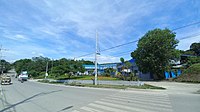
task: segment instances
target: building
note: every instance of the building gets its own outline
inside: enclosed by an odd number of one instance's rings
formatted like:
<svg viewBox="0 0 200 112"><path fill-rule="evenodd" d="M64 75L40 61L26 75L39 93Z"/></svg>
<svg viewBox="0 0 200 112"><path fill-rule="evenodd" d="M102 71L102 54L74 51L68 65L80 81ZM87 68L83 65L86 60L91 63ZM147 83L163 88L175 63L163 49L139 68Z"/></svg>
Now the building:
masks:
<svg viewBox="0 0 200 112"><path fill-rule="evenodd" d="M103 71L107 68L110 68L117 69L117 67L118 63L106 63L102 64L98 64L97 66L98 74L101 74L105 72ZM85 69L86 70L84 74L86 75L90 75L94 74L95 69L95 65L86 65L84 64L83 66Z"/></svg>
<svg viewBox="0 0 200 112"><path fill-rule="evenodd" d="M97 68L98 70L98 74L101 74L105 72L103 71L107 68L112 68L116 70L116 73L114 73L116 76L117 72L123 73L121 74L127 75L132 72L134 72L138 78L140 78L142 80L153 80L153 76L149 73L144 73L140 72L135 62L135 59L132 59L128 61L131 63L131 67L127 68L124 68L125 64L126 63L110 63L98 64ZM95 66L96 65L83 65L86 70L84 74L86 75L90 75L94 74Z"/></svg>
<svg viewBox="0 0 200 112"><path fill-rule="evenodd" d="M135 73L135 74L139 79L144 80L153 80L153 75L149 73L143 73L140 71L139 70L138 66L137 66L135 61L137 60L134 59L132 59L127 62L130 62L132 66L130 68L126 69L122 69L123 67L124 65L125 67L125 63L120 63L118 66L118 72L122 72L120 73L125 74L128 72L130 73L131 72Z"/></svg>

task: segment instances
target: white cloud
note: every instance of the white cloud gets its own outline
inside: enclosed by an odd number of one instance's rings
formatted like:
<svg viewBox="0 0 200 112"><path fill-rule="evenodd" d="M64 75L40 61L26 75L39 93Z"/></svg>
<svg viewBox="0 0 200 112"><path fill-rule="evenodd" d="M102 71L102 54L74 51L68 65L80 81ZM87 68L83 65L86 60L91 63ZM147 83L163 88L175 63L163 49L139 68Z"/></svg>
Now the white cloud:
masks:
<svg viewBox="0 0 200 112"><path fill-rule="evenodd" d="M182 20L180 16L174 15L174 11L178 13L177 7L182 6L183 1L170 1L166 0L162 1L152 1L146 0L142 1L122 0L104 0L98 1L82 0L64 1L66 0L52 1L47 0L39 1L31 0L33 1L23 1L23 5L17 6L22 2L14 1L12 5L8 2L3 6L8 6L0 9L0 16L5 17L0 19L2 25L6 24L6 27L1 28L0 34L2 34L3 38L7 38L6 42L10 42L9 49L13 50L8 57L11 59L28 57L40 55L54 57L67 57L71 58L86 54L94 51L95 39L95 31L97 28L99 35L99 41L101 49L107 48L128 42L136 40L150 29L157 27L175 26L174 21L178 23ZM100 62L108 62L119 61L118 57L109 56L114 53L126 51L135 48L135 42L134 45L130 45L115 49L105 53L108 56L100 56ZM180 41L178 49L187 49L190 43L199 39L197 38L192 38L187 41L185 40ZM184 32L190 32L194 34L195 30L187 30L189 31L177 32L179 38L181 34L188 35ZM93 60L94 56L85 58ZM14 44L12 44L11 40L15 40ZM13 48L14 45L18 46Z"/></svg>
<svg viewBox="0 0 200 112"><path fill-rule="evenodd" d="M17 41L21 41L26 42L24 41L29 41L32 39L30 39L26 36L22 34L13 34L9 32L5 33L3 36L6 38Z"/></svg>
<svg viewBox="0 0 200 112"><path fill-rule="evenodd" d="M105 56L99 56L98 59L98 63L101 63L99 64L104 63L112 63L119 62L119 59L121 58L112 56L107 56L103 55Z"/></svg>
<svg viewBox="0 0 200 112"><path fill-rule="evenodd" d="M196 36L194 37L181 40L180 40L177 48L181 50L189 50L190 49L190 45L193 43L198 42L200 42L200 35L198 36Z"/></svg>
<svg viewBox="0 0 200 112"><path fill-rule="evenodd" d="M20 39L27 40L28 38L23 35L19 34L18 33L15 37L16 39Z"/></svg>

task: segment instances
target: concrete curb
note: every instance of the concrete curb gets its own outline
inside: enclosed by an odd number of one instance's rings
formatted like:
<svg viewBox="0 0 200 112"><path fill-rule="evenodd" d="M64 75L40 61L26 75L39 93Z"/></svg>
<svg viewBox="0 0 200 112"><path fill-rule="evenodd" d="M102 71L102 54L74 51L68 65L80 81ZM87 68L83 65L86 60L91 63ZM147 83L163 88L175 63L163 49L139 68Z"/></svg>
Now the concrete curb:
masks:
<svg viewBox="0 0 200 112"><path fill-rule="evenodd" d="M31 80L31 82L43 84L52 86L63 87L70 88L85 89L91 89L100 90L115 91L131 91L129 92L134 91L132 92L137 91L150 91L155 92L156 91L161 92L162 90L162 92L167 90L152 89L142 89L132 88L122 89L108 88L101 88L89 87L85 87L73 86L61 84L56 84L44 83L36 81Z"/></svg>

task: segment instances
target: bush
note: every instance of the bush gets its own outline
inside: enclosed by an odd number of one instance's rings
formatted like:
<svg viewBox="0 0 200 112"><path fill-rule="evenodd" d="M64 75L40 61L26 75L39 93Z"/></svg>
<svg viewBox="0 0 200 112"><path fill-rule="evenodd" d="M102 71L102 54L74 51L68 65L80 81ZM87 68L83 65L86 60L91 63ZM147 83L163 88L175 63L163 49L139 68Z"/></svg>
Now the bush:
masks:
<svg viewBox="0 0 200 112"><path fill-rule="evenodd" d="M44 76L40 75L36 77L32 77L35 79L44 79L46 77Z"/></svg>
<svg viewBox="0 0 200 112"><path fill-rule="evenodd" d="M116 76L116 78L118 78L122 80L126 80L125 79L124 75L119 72L118 72Z"/></svg>
<svg viewBox="0 0 200 112"><path fill-rule="evenodd" d="M57 80L64 80L69 79L67 75L62 75L55 78Z"/></svg>

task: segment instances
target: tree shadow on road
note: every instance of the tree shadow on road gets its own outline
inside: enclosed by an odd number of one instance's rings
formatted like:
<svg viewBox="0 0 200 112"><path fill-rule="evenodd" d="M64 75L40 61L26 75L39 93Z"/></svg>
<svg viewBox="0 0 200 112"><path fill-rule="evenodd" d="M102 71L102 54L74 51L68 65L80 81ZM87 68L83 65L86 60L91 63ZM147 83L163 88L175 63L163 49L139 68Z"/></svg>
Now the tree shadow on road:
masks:
<svg viewBox="0 0 200 112"><path fill-rule="evenodd" d="M63 91L61 90L55 90L57 91L44 92L36 94L24 100L17 103L11 105L1 110L0 111L1 112L3 112L12 108L16 107L16 106L26 102L36 97L43 96L48 94L52 94L53 93Z"/></svg>

